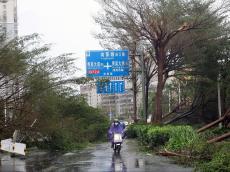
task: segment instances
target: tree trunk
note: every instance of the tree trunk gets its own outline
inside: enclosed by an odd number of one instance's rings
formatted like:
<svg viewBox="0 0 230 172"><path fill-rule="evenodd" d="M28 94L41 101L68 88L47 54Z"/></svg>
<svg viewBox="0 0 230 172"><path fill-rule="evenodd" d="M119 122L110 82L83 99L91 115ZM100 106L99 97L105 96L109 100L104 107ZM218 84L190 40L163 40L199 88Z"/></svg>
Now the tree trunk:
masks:
<svg viewBox="0 0 230 172"><path fill-rule="evenodd" d="M158 80L156 93L155 100L155 109L154 114L153 123L160 124L162 121L162 99L163 95L164 81L163 67L163 63L162 61L158 61L158 71L157 76L158 74Z"/></svg>
<svg viewBox="0 0 230 172"><path fill-rule="evenodd" d="M158 47L157 52L156 50L157 64L158 68L157 69L157 79L158 77L157 86L157 90L155 100L155 102L154 117L152 122L158 124L160 124L162 121L162 103L163 91L166 79L166 74L164 73L165 65L165 56L164 47Z"/></svg>
<svg viewBox="0 0 230 172"><path fill-rule="evenodd" d="M224 134L220 136L219 136L207 141L207 143L213 143L218 142L230 137L230 132Z"/></svg>
<svg viewBox="0 0 230 172"><path fill-rule="evenodd" d="M197 130L198 133L202 132L210 128L223 121L223 119L224 121L226 116L222 116L221 118L217 119L217 120L210 123Z"/></svg>

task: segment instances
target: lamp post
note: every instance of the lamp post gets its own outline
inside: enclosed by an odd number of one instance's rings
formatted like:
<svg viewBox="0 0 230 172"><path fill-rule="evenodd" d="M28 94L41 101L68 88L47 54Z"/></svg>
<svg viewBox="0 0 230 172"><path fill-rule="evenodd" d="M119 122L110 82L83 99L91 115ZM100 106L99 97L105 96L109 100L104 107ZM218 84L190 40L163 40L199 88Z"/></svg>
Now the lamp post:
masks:
<svg viewBox="0 0 230 172"><path fill-rule="evenodd" d="M143 50L141 53L141 62L142 66L141 64L142 76L141 74L142 80L142 94L143 110L143 114L145 118L146 124L147 122L147 117L148 119L146 104L146 90L145 85L146 87L145 71L144 57Z"/></svg>
<svg viewBox="0 0 230 172"><path fill-rule="evenodd" d="M221 90L220 86L221 78L221 71L222 67L225 62L225 59L221 59L217 60L217 61L220 66L220 68L218 72L217 81L217 87L218 101L218 115L220 119L222 115L221 102ZM222 123L219 123L219 128L222 128Z"/></svg>
<svg viewBox="0 0 230 172"><path fill-rule="evenodd" d="M218 100L218 115L220 119L222 115L221 106L221 101L220 86L220 82L221 76L220 71L217 78L217 86ZM222 128L222 123L219 123L219 128Z"/></svg>

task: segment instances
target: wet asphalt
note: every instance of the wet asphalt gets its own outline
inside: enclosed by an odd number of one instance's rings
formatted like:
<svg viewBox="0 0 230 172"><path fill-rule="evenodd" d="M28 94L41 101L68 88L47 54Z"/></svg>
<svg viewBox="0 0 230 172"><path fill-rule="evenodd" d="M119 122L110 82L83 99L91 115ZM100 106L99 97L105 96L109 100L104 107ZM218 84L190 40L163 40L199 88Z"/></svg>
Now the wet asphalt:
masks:
<svg viewBox="0 0 230 172"><path fill-rule="evenodd" d="M3 172L69 172L190 172L194 170L191 168L187 168L174 164L173 165L173 161L167 158L150 154L144 152L138 151L138 146L135 140L126 140L123 144L122 149L120 154L114 154L113 150L110 148L110 144L108 143L97 144L86 149L80 151L76 151L63 154L64 153L51 153L34 150L28 153L27 157L12 157L8 154L0 153L0 171Z"/></svg>

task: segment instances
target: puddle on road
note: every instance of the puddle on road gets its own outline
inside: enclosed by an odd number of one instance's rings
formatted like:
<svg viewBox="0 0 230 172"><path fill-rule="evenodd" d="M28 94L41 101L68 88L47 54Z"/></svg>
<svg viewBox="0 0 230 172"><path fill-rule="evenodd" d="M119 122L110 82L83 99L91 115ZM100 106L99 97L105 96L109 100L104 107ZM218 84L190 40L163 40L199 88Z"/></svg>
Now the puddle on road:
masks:
<svg viewBox="0 0 230 172"><path fill-rule="evenodd" d="M70 172L128 172L126 171L137 172L191 172L193 169L184 168L170 163L170 161L164 158L152 155L148 156L141 152L135 151L136 144L130 141L128 143L124 143L120 154L114 154L109 144L99 144L92 148L80 151L62 154L36 151L31 152L26 158L22 158L18 157L11 158L9 154L0 154L0 171L7 172L38 172L42 171L47 172L63 172L61 171Z"/></svg>
<svg viewBox="0 0 230 172"><path fill-rule="evenodd" d="M127 170L127 168L124 161L123 160L121 155L119 154L113 154L112 158L111 169L112 172L126 172Z"/></svg>

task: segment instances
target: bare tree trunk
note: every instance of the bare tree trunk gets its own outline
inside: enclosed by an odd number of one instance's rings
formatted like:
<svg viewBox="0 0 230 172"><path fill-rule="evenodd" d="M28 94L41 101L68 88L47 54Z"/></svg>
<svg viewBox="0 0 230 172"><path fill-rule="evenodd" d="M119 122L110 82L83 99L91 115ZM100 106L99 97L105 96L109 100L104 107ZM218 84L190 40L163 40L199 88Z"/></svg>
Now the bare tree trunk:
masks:
<svg viewBox="0 0 230 172"><path fill-rule="evenodd" d="M224 134L220 136L219 136L207 141L207 143L213 143L218 142L230 137L230 132Z"/></svg>
<svg viewBox="0 0 230 172"><path fill-rule="evenodd" d="M198 134L199 133L208 129L223 121L223 119L224 121L226 116L222 116L221 118L217 119L217 120L212 122L197 130Z"/></svg>

